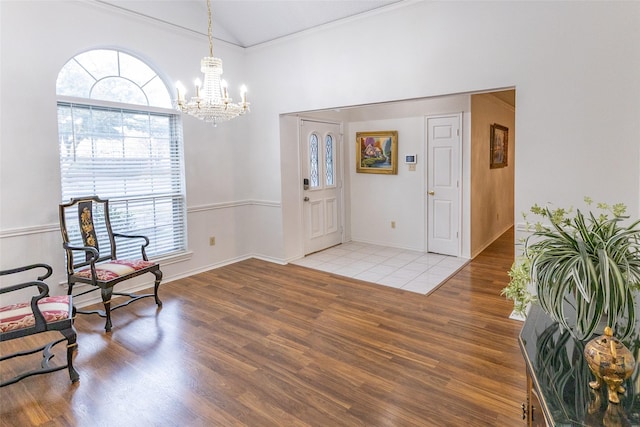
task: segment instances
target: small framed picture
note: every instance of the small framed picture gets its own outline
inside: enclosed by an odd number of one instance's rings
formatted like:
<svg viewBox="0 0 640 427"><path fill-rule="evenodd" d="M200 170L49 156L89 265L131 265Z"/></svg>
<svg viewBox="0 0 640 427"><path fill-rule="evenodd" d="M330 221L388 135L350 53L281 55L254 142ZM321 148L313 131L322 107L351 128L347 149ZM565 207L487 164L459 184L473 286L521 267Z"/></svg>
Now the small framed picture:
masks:
<svg viewBox="0 0 640 427"><path fill-rule="evenodd" d="M398 154L398 131L379 131L375 132L356 132L356 169L357 173L397 174Z"/></svg>
<svg viewBox="0 0 640 427"><path fill-rule="evenodd" d="M508 162L508 128L504 126L495 123L491 125L490 134L490 169L507 167Z"/></svg>

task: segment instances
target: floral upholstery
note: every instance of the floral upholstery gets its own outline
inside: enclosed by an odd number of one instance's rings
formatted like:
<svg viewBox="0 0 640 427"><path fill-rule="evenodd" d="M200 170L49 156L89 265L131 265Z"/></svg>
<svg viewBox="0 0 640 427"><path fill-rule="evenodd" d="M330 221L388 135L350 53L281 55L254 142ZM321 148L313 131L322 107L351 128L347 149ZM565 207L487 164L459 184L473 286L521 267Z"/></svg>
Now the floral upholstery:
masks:
<svg viewBox="0 0 640 427"><path fill-rule="evenodd" d="M109 281L152 266L156 265L156 263L142 260L115 260L105 263L96 265L96 273L98 281ZM74 274L76 277L91 278L91 271L89 267L79 271Z"/></svg>
<svg viewBox="0 0 640 427"><path fill-rule="evenodd" d="M29 328L35 326L35 319L29 302L0 307L0 332L4 333L10 331ZM64 320L70 317L72 309L69 295L62 296L52 296L43 298L38 301L38 306L44 317L46 323L52 323L60 320Z"/></svg>

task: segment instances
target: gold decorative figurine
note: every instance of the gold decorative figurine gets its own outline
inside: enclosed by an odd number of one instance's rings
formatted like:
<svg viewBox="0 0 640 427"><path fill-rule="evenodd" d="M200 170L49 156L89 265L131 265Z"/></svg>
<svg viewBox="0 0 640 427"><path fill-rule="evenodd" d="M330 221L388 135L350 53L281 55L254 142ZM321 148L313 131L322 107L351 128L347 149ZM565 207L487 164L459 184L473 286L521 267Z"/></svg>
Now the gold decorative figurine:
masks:
<svg viewBox="0 0 640 427"><path fill-rule="evenodd" d="M633 355L617 338L613 337L613 332L610 327L606 327L603 335L593 339L586 344L584 351L584 355L590 369L597 379L589 383L590 387L598 391L604 382L607 386L608 390L608 400L613 403L620 403L618 393L625 393L625 388L621 385L626 379L630 377L634 370L635 362Z"/></svg>

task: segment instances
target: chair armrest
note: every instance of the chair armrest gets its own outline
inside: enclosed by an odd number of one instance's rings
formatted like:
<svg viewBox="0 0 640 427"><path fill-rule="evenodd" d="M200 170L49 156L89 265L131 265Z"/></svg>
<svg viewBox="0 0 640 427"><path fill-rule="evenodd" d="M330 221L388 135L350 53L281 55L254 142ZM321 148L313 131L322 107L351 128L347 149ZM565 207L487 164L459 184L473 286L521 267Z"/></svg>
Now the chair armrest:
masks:
<svg viewBox="0 0 640 427"><path fill-rule="evenodd" d="M46 330L46 323L43 315L38 306L38 301L49 295L49 287L45 282L38 280L36 281L26 282L13 285L2 288L0 288L0 294L2 294L18 290L30 287L37 287L40 292L38 295L34 295L31 299L30 304L31 309L34 316L36 330L41 331Z"/></svg>
<svg viewBox="0 0 640 427"><path fill-rule="evenodd" d="M146 236L140 235L130 235L119 233L115 233L114 231L113 236L115 237L119 237L132 239L134 238L143 239L145 243L141 245L141 252L143 260L148 261L148 260L145 249L149 244L149 240Z"/></svg>
<svg viewBox="0 0 640 427"><path fill-rule="evenodd" d="M40 263L36 263L38 264L34 264L7 270L0 271L0 276L12 274L27 271L36 268L44 268L47 272L42 275L37 277L37 280L41 281L46 279L52 275L53 271L52 267L46 264Z"/></svg>
<svg viewBox="0 0 640 427"><path fill-rule="evenodd" d="M97 261L99 257L99 254L97 249L91 246L72 246L65 242L64 244L63 242L63 247L65 250L89 252L91 255L91 259L88 260L85 265L91 263L93 263Z"/></svg>
<svg viewBox="0 0 640 427"><path fill-rule="evenodd" d="M48 296L49 288L47 284L39 280L36 281L26 282L8 286L0 288L0 294L2 294L22 289L33 286L37 287L41 293L39 295L34 297L38 300L44 297Z"/></svg>
<svg viewBox="0 0 640 427"><path fill-rule="evenodd" d="M130 235L118 233L115 233L114 231L113 235L114 237L133 238L137 238L142 239L146 242L143 245L143 247L147 247L149 244L150 243L148 238L146 236L140 235Z"/></svg>

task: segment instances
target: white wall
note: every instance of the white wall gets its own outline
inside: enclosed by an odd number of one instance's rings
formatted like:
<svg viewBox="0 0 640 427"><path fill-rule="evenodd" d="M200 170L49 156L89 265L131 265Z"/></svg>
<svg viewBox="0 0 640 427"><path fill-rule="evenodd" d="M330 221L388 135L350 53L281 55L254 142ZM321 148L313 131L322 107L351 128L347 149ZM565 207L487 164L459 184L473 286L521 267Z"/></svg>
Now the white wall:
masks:
<svg viewBox="0 0 640 427"><path fill-rule="evenodd" d="M351 209L351 236L352 240L422 251L426 250L426 161L426 143L425 116L462 113L469 115L469 96L457 95L403 103L399 105L393 104L375 107L376 112L366 111L358 115L371 117L371 120L353 121L347 123L345 135L347 151L346 172L350 175ZM398 130L398 175L358 174L355 169L356 160L355 155L356 133L374 130ZM404 160L406 154L417 154L418 160L414 171L410 171ZM461 157L468 152L469 138L462 138ZM469 223L463 225L464 241L469 241ZM462 135L466 136L470 130L463 122ZM469 201L467 197L462 203L468 211ZM461 191L469 182L462 181ZM391 228L391 221L396 222L396 229ZM384 120L378 117L391 117ZM463 255L468 256L468 250ZM350 119L355 116L352 112Z"/></svg>
<svg viewBox="0 0 640 427"><path fill-rule="evenodd" d="M640 194L639 177L640 92L640 2L415 2L389 11L303 35L249 50L249 58L261 89L261 98L254 100L267 108L253 116L254 124L265 125L261 143L274 148L279 142L278 130L270 117L279 112L304 111L509 87L515 87L517 92L516 213L539 201L577 205L586 193L598 200L627 203L637 217ZM259 191L278 197L278 162L257 172ZM296 233L285 217L284 234ZM281 167L282 180L289 179L289 170Z"/></svg>
<svg viewBox="0 0 640 427"><path fill-rule="evenodd" d="M295 197L283 196L294 166L284 154L291 148L281 145L279 116L287 113L511 87L517 89L516 213L540 200L574 205L587 193L597 200L626 202L635 217L640 213L640 78L640 2L442 2L413 1L376 13L243 51L218 42L215 53L225 60L225 76L233 86L246 81L250 88L251 114L216 129L187 117L184 121L186 176L188 204L189 247L193 253L191 259L165 266L167 280L255 254L269 259L284 260L294 255L297 239ZM36 261L50 262L56 270L56 280L62 281L63 256L57 242L57 205L60 201L55 94L57 70L72 56L84 50L104 46L123 47L142 56L165 73L168 82L196 77L199 61L209 48L205 37L109 9L94 1L0 1L1 80L0 85L0 268ZM220 233L215 247L207 246L210 233Z"/></svg>
<svg viewBox="0 0 640 427"><path fill-rule="evenodd" d="M141 57L163 74L173 91L173 83L179 79L187 86L200 74L200 59L208 53L207 35L191 33L93 2L83 1L4 1L0 2L1 81L0 86L0 268L9 268L35 262L47 262L55 268L51 284L65 281L64 258L58 226L57 206L60 201L60 184L55 85L58 71L73 56L86 50L102 47L120 48ZM273 217L271 211L279 212L279 203L258 201L251 198L253 177L246 163L250 131L248 116L214 128L189 116L183 118L187 199L189 255L178 260L162 261L166 281L249 256L254 252L254 212L267 206L266 218ZM229 82L233 97L238 97L235 88L247 81L244 49L216 42L216 54L224 59L224 76ZM152 275L141 276L137 286L147 286L152 283ZM275 250L267 245L262 250L266 257ZM209 238L216 235L216 246L209 246ZM51 293L64 293L64 289L56 286ZM270 221L280 223L279 216Z"/></svg>
<svg viewBox="0 0 640 427"><path fill-rule="evenodd" d="M345 137L348 142L348 157L347 166L351 179L351 220L352 240L422 251L425 247L424 240L420 238L425 232L425 208L424 204L425 196L425 151L424 147L425 133L423 116L410 118L367 121L350 123ZM355 173L355 149L357 132L381 131L396 130L398 134L398 175L388 175ZM403 162L404 156L411 153L417 153L419 161L415 171L410 171ZM391 222L395 222L395 228L391 228Z"/></svg>

